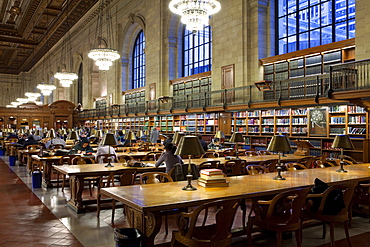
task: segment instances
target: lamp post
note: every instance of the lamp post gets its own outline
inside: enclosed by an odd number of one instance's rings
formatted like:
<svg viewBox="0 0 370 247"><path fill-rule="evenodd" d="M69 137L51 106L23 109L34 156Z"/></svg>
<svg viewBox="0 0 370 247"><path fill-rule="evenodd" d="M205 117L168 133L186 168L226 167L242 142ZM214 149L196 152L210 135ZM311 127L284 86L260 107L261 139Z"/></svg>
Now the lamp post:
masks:
<svg viewBox="0 0 370 247"><path fill-rule="evenodd" d="M107 145L108 147L108 161L107 165L104 166L106 167L114 167L111 163L110 150L110 146L113 145L117 145L117 141L114 134L112 133L106 133L104 136L101 144L103 145Z"/></svg>
<svg viewBox="0 0 370 247"><path fill-rule="evenodd" d="M281 176L282 167L281 164L281 153L284 152L290 151L292 150L288 139L286 136L282 135L276 135L278 136L273 136L271 140L267 149L267 150L271 151L278 152L278 163L276 168L278 172L277 176L272 179L276 180L284 180L286 179Z"/></svg>
<svg viewBox="0 0 370 247"><path fill-rule="evenodd" d="M243 142L244 142L244 139L242 133L236 132L234 132L231 137L229 141L229 142L234 143L235 143L236 157L236 159L239 159L238 154L238 146L237 148L238 143Z"/></svg>
<svg viewBox="0 0 370 247"><path fill-rule="evenodd" d="M191 156L194 155L200 155L205 153L197 136L183 136L180 140L180 141L176 150L175 155L188 155L189 160L188 169L188 174L186 175L188 182L187 186L183 187L182 190L190 191L194 190L198 190L190 184L193 176L192 174L191 163Z"/></svg>
<svg viewBox="0 0 370 247"><path fill-rule="evenodd" d="M341 135L337 135L334 140L332 146L332 148L340 148L341 153L340 160L341 158L340 165L340 169L336 171L338 172L345 173L348 171L344 170L343 151L343 149L354 149L354 146L350 139L348 135L343 134Z"/></svg>

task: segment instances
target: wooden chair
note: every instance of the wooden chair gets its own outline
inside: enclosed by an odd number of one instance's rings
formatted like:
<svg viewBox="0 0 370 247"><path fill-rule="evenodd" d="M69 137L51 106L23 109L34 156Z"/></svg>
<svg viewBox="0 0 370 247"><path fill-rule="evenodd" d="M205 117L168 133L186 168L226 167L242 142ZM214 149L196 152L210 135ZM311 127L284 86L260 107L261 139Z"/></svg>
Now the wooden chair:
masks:
<svg viewBox="0 0 370 247"><path fill-rule="evenodd" d="M348 155L343 155L343 159L346 160L350 161L352 164L360 164L361 162L356 161L354 158Z"/></svg>
<svg viewBox="0 0 370 247"><path fill-rule="evenodd" d="M231 149L233 148L229 149L228 149L223 152L223 156L235 156L236 154L236 153L235 149Z"/></svg>
<svg viewBox="0 0 370 247"><path fill-rule="evenodd" d="M254 175L267 173L269 172L265 167L258 165L247 165L246 167L246 171L248 175Z"/></svg>
<svg viewBox="0 0 370 247"><path fill-rule="evenodd" d="M313 167L320 168L330 167L334 166L334 164L330 162L327 161L328 155L320 155L322 156L318 156L314 157L313 166Z"/></svg>
<svg viewBox="0 0 370 247"><path fill-rule="evenodd" d="M315 159L316 158L309 156L311 157L306 157L299 160L296 162L303 164L306 168L310 169L308 168L313 168L313 163Z"/></svg>
<svg viewBox="0 0 370 247"><path fill-rule="evenodd" d="M323 223L323 238L325 238L326 232L326 223L330 223L330 230L331 246L335 246L334 241L334 223L343 223L348 246L352 246L350 241L348 229L349 221L349 215L348 211L354 192L357 182L353 182L344 184L331 186L322 193L320 194L309 194L307 197L310 201L308 201L308 208L305 213L305 217L322 221ZM344 206L339 213L333 215L329 215L326 211L330 211L332 214L333 210L331 207L329 210L326 209L326 205L333 205L333 203L338 204L337 202L329 202L334 198L331 193L334 192L335 194L335 190L340 190L343 194L343 198ZM312 212L309 208L312 204L311 203L314 198L322 198L318 208L317 212Z"/></svg>
<svg viewBox="0 0 370 247"><path fill-rule="evenodd" d="M273 160L268 160L260 162L259 165L265 167L268 171L269 172L275 172L275 170L278 160L276 159L271 159Z"/></svg>
<svg viewBox="0 0 370 247"><path fill-rule="evenodd" d="M358 184L355 188L355 189L351 204L352 204L349 211L349 225L351 225L352 215L352 211L358 213L362 215L369 215L370 213L370 185L369 181L363 181ZM369 222L370 224L370 220L369 218Z"/></svg>
<svg viewBox="0 0 370 247"><path fill-rule="evenodd" d="M60 144L53 144L48 148L51 149L55 150L59 149L63 149L64 147L64 145Z"/></svg>
<svg viewBox="0 0 370 247"><path fill-rule="evenodd" d="M248 245L252 247L252 230L253 224L264 229L277 232L277 246L280 247L282 242L282 232L289 231L295 231L297 245L302 247L301 240L301 215L302 209L305 203L307 193L310 191L310 188L301 188L281 193L277 195L271 200L267 201L257 200L252 200L252 207L248 218L247 229Z"/></svg>
<svg viewBox="0 0 370 247"><path fill-rule="evenodd" d="M79 157L79 155L78 155L72 154L74 155L65 155L61 157L58 163L60 165L71 165L72 163L72 159L76 157ZM63 174L62 177L62 186L61 191L64 191L65 183L66 179L67 179L65 174ZM57 184L59 187L59 172L57 175Z"/></svg>
<svg viewBox="0 0 370 247"><path fill-rule="evenodd" d="M225 246L231 246L232 236L231 231L236 211L241 200L220 200L204 204L199 206L189 213L181 213L177 220L178 231L173 231L172 237L171 246L175 246L178 242L188 247L199 246L205 247L210 246L224 247ZM200 220L208 214L203 213L214 210L215 210L214 220L207 220L208 217L202 220ZM203 222L201 225L197 222Z"/></svg>
<svg viewBox="0 0 370 247"><path fill-rule="evenodd" d="M33 144L35 145L29 145L26 147L28 151L29 150L35 150L39 149L40 146L37 144Z"/></svg>
<svg viewBox="0 0 370 247"><path fill-rule="evenodd" d="M108 162L108 158L111 157L111 162L114 163L118 163L118 160L116 155L114 154L101 154L95 157L95 161L96 163L100 163L101 160L101 163L106 163Z"/></svg>
<svg viewBox="0 0 370 247"><path fill-rule="evenodd" d="M258 156L261 154L257 151L252 151L248 150L244 152L245 156Z"/></svg>
<svg viewBox="0 0 370 247"><path fill-rule="evenodd" d="M204 169L218 168L220 165L220 161L205 161L207 162L203 162L198 166L199 170Z"/></svg>
<svg viewBox="0 0 370 247"><path fill-rule="evenodd" d="M141 161L156 161L157 159L157 154L155 153L148 153L139 160Z"/></svg>
<svg viewBox="0 0 370 247"><path fill-rule="evenodd" d="M206 152L203 156L203 158L218 158L219 156L219 154L215 152Z"/></svg>
<svg viewBox="0 0 370 247"><path fill-rule="evenodd" d="M285 163L283 167L285 167L287 171L294 171L299 170L306 169L306 166L302 165L301 163L293 162L288 162L290 163Z"/></svg>
<svg viewBox="0 0 370 247"><path fill-rule="evenodd" d="M119 156L118 159L119 163L126 163L131 160L135 160L134 159L132 156L126 155L122 155L124 156Z"/></svg>
<svg viewBox="0 0 370 247"><path fill-rule="evenodd" d="M265 150L259 150L258 152L262 155L272 155L273 153L269 151Z"/></svg>
<svg viewBox="0 0 370 247"><path fill-rule="evenodd" d="M101 200L100 189L106 187L111 187L115 186L114 178L116 173L112 172L107 178L100 178L97 196L97 214L98 218L100 216L101 204ZM125 171L124 173L120 174L119 175L119 186L126 186L133 185L136 173L135 171ZM114 224L114 220L116 204L116 200L112 199L112 210L111 223Z"/></svg>
<svg viewBox="0 0 370 247"><path fill-rule="evenodd" d="M161 172L147 172L139 175L139 182L141 185L144 184L151 184L167 182L173 182L173 180L169 174ZM165 216L165 226L166 236L168 233L168 215L178 214L179 212L179 210L186 210L184 209L180 209L176 210L169 210L161 211L161 214Z"/></svg>
<svg viewBox="0 0 370 247"><path fill-rule="evenodd" d="M93 164L95 163L94 159L90 157L77 156L73 158L72 157L71 163L72 165L89 164Z"/></svg>
<svg viewBox="0 0 370 247"><path fill-rule="evenodd" d="M222 168L224 173L228 176L237 176L246 174L245 168L246 166L246 161L244 160L229 160L224 163L224 165L220 168Z"/></svg>

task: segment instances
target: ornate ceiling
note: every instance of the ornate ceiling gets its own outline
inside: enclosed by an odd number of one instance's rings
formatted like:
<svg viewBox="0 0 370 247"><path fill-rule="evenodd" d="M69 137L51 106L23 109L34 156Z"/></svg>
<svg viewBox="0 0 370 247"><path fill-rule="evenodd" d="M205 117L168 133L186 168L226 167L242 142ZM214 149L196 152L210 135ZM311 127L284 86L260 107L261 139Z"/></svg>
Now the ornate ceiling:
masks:
<svg viewBox="0 0 370 247"><path fill-rule="evenodd" d="M30 70L39 59L64 36L65 33L99 0L2 0L0 3L0 73L15 74Z"/></svg>

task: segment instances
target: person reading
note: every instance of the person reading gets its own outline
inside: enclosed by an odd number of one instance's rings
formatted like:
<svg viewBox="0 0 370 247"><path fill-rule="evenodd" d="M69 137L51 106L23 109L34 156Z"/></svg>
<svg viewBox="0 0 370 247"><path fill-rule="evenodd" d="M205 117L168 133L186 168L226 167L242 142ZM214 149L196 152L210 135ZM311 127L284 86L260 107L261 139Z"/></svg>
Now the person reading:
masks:
<svg viewBox="0 0 370 247"><path fill-rule="evenodd" d="M164 161L166 165L166 173L167 173L173 168L175 164L180 163L178 164L182 164L184 163L180 156L176 155L175 156L176 146L172 143L167 143L165 146L165 152L161 154L161 155L155 164L156 167L159 167Z"/></svg>

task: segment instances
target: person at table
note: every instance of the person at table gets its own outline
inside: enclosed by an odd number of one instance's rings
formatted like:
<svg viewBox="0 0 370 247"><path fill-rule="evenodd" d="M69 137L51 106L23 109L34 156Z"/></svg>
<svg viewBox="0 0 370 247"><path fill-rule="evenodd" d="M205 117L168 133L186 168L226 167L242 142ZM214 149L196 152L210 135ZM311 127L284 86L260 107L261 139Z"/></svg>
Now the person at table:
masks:
<svg viewBox="0 0 370 247"><path fill-rule="evenodd" d="M61 140L61 136L62 135L58 134L57 133L55 138L50 140L45 143L46 150L47 149L48 149L54 145L63 145L63 149L64 148L66 143L65 142L62 138Z"/></svg>
<svg viewBox="0 0 370 247"><path fill-rule="evenodd" d="M23 147L26 141L27 141L27 136L28 138L27 134L23 134L21 138L18 140L17 145L18 146Z"/></svg>
<svg viewBox="0 0 370 247"><path fill-rule="evenodd" d="M182 164L184 163L180 156L176 155L175 154L176 150L176 146L172 143L167 143L165 146L165 152L161 154L161 155L155 164L155 167L159 167L164 161L166 165L166 173L167 173L173 168L175 164L179 163Z"/></svg>
<svg viewBox="0 0 370 247"><path fill-rule="evenodd" d="M214 138L212 142L208 145L208 149L213 149L213 150L217 149L221 149L222 147L222 146L219 139L218 138Z"/></svg>
<svg viewBox="0 0 370 247"><path fill-rule="evenodd" d="M160 142L159 135L159 130L158 132L157 127L153 127L151 132L150 135L150 142L152 143L156 143Z"/></svg>
<svg viewBox="0 0 370 247"><path fill-rule="evenodd" d="M10 133L6 139L6 140L17 139L18 139L18 135L15 133Z"/></svg>
<svg viewBox="0 0 370 247"><path fill-rule="evenodd" d="M104 154L108 154L112 155L111 158L114 156L118 157L117 156L117 155L113 147L106 145L102 145L98 147L95 157L98 157L100 155ZM105 158L103 157L99 157L99 158L98 163L104 163L103 159Z"/></svg>
<svg viewBox="0 0 370 247"><path fill-rule="evenodd" d="M39 144L38 141L36 141L32 135L29 135L27 141L23 144L23 148L24 146L25 148L30 145L37 145Z"/></svg>
<svg viewBox="0 0 370 247"><path fill-rule="evenodd" d="M71 154L72 153L78 152L76 153L81 154L92 153L93 151L93 150L88 139L86 138L82 138L80 142L74 146L71 150Z"/></svg>
<svg viewBox="0 0 370 247"><path fill-rule="evenodd" d="M208 147L206 143L202 138L202 135L198 135L198 138L204 151L207 151L208 149Z"/></svg>
<svg viewBox="0 0 370 247"><path fill-rule="evenodd" d="M173 136L172 135L168 135L167 138L163 143L164 147L167 143L172 143L173 139Z"/></svg>

